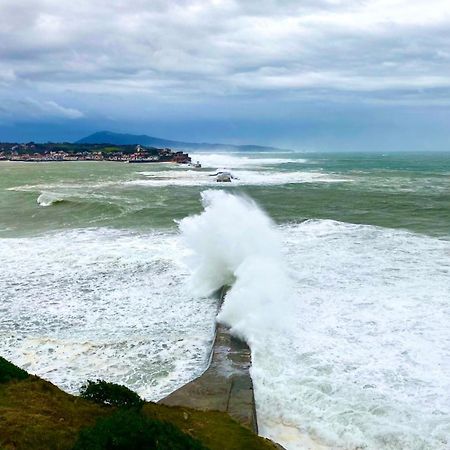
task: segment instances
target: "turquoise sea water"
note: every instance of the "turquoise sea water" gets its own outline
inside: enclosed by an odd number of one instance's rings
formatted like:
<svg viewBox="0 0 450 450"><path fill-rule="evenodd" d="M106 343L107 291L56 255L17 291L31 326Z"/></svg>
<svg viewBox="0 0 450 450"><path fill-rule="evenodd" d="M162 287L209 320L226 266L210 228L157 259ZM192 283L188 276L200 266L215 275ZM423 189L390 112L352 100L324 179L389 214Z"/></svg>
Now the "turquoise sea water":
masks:
<svg viewBox="0 0 450 450"><path fill-rule="evenodd" d="M210 279L220 279L223 266L238 278L249 265L254 271L247 286L242 280L228 303L252 347L254 380L260 432L282 443L288 450L306 448L357 449L448 449L450 439L450 153L260 153L200 153L192 157L203 164L200 170L169 164L129 164L106 162L32 163L0 162L0 354L74 393L86 379L100 377L129 386L147 398L157 400L201 373L206 366L217 310L214 300L191 289L192 252L203 251ZM179 232L180 220L210 210L192 223L190 233L198 238L194 243ZM210 175L218 168L227 168L238 178L229 184L217 184ZM212 195L210 191L223 191L231 196ZM265 213L275 222L270 229ZM257 270L260 261L269 261Z"/></svg>
<svg viewBox="0 0 450 450"><path fill-rule="evenodd" d="M141 229L164 228L174 227L174 220L200 210L199 193L208 186L217 187L208 174L217 167L235 165L234 171L240 180L227 189L251 196L279 223L316 218L408 229L415 232L444 237L450 235L450 155L446 153L437 154L417 153L377 154L358 153L346 154L260 154L256 155L220 154L205 159L212 162L200 172L169 165L132 165L113 163L77 162L63 163L0 163L0 233L5 236L30 234L66 228L100 226ZM50 202L53 208L42 208Z"/></svg>

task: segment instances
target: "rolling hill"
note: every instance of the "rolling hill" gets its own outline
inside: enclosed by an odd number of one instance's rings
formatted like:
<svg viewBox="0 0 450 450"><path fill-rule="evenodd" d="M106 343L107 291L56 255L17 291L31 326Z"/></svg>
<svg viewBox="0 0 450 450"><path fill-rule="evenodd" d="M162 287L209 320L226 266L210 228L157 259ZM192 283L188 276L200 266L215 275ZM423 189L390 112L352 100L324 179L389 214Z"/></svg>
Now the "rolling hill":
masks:
<svg viewBox="0 0 450 450"><path fill-rule="evenodd" d="M268 146L250 145L232 145L216 143L195 143L176 141L145 135L124 134L107 131L100 131L78 140L76 144L104 144L127 145L141 145L162 148L169 148L183 150L187 150L206 151L210 150L229 151L262 152L279 151L283 149Z"/></svg>

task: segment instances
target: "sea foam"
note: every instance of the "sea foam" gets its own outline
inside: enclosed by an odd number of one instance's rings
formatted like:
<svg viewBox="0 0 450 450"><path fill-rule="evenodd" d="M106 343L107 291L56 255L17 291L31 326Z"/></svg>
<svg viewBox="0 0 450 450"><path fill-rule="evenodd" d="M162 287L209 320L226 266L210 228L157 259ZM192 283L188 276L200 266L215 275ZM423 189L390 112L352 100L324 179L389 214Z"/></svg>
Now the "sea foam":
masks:
<svg viewBox="0 0 450 450"><path fill-rule="evenodd" d="M144 234L100 228L65 231L29 238L0 239L0 354L32 373L45 378L74 394L87 379L101 378L130 387L149 400L158 400L201 373L206 366L216 310L215 301L200 300L188 295L184 286L188 273L179 258L185 252L174 233L150 233Z"/></svg>
<svg viewBox="0 0 450 450"><path fill-rule="evenodd" d="M203 193L204 213L182 220L180 235L169 231L138 233L101 228L77 229L28 238L0 239L0 350L3 356L74 393L87 378L103 377L128 386L147 398L156 401L202 372L206 365L216 311L215 301L208 295L223 284L231 285L218 319L249 343L252 351L252 370L260 433L279 442L289 450L309 448L388 450L447 450L450 440L450 242L399 230L325 220L313 220L276 226L252 200L218 191Z"/></svg>
<svg viewBox="0 0 450 450"><path fill-rule="evenodd" d="M448 242L402 231L322 220L286 225L277 228L258 206L249 199L221 192L206 191L202 196L204 213L182 220L180 226L185 243L190 248L191 286L196 294L206 296L225 283L231 286L217 319L231 327L232 332L247 341L251 347L253 363L251 373L254 383L260 433L281 443L289 450L311 448L391 450L396 449L446 449L450 440L450 362L450 341L448 300L450 296L449 265L450 246Z"/></svg>
<svg viewBox="0 0 450 450"><path fill-rule="evenodd" d="M231 171L235 179L230 183L224 183L221 187L250 186L269 186L291 184L318 183L339 183L353 181L349 178L327 173L306 171L287 171L263 170L252 170L234 169ZM154 187L177 186L200 186L205 188L217 186L216 178L210 174L216 173L216 170L229 170L230 165L222 169L217 169L218 165L215 171L211 172L179 169L137 172L142 178L131 180L123 183L127 186Z"/></svg>
<svg viewBox="0 0 450 450"><path fill-rule="evenodd" d="M250 156L225 152L227 153L195 153L191 154L192 161L199 161L203 167L214 168L224 166L231 169L246 168L255 168L267 166L272 166L282 164L295 163L300 164L309 162L307 160L298 158L292 159L287 155L276 155L281 157L273 157L273 154L253 154Z"/></svg>

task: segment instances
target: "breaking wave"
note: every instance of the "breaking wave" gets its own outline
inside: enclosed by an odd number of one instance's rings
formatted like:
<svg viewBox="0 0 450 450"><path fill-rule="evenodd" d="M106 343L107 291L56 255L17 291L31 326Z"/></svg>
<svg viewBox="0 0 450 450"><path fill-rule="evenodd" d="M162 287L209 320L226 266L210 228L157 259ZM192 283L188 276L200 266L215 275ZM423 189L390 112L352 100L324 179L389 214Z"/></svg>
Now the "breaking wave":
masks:
<svg viewBox="0 0 450 450"><path fill-rule="evenodd" d="M190 284L191 288L197 295L208 296L224 285L232 285L231 290L227 294L221 310L218 316L219 321L231 327L232 332L250 343L263 326L272 327L277 326L276 319L280 317L276 312L283 302L285 307L289 307L290 283L282 263L281 238L275 226L270 219L251 199L211 190L202 193L204 212L199 215L183 219L180 223L180 229L186 245L191 251L188 264L193 270Z"/></svg>
<svg viewBox="0 0 450 450"><path fill-rule="evenodd" d="M253 363L251 373L254 383L260 433L280 443L289 450L311 448L390 450L395 449L446 449L450 440L450 347L448 298L450 294L449 242L396 230L321 220L277 227L252 200L219 191L205 191L202 196L204 213L184 219L180 224L183 240L190 250L191 288L198 296L206 296L224 284L231 285L217 320L229 326L234 334L246 340L251 347Z"/></svg>
<svg viewBox="0 0 450 450"><path fill-rule="evenodd" d="M46 207L51 206L51 205L64 202L66 199L64 195L48 192L42 192L37 199L37 202L39 206Z"/></svg>
<svg viewBox="0 0 450 450"><path fill-rule="evenodd" d="M231 169L248 168L254 168L268 166L291 163L297 163L299 164L308 162L308 160L299 158L293 159L290 157L269 157L265 154L262 158L260 155L244 156L241 154L234 154L226 152L228 153L195 153L191 154L192 161L200 161L203 167L206 167L214 169L218 167L226 167Z"/></svg>
<svg viewBox="0 0 450 450"><path fill-rule="evenodd" d="M230 183L226 183L223 187L242 186L246 185L251 186L278 185L290 184L315 183L335 183L352 181L352 179L325 173L317 172L295 171L284 172L276 171L242 170L233 170L232 173L236 178ZM139 172L144 178L125 182L124 184L128 186L143 186L152 187L175 186L202 186L207 187L218 186L216 181L209 172L189 170L171 170L169 171Z"/></svg>

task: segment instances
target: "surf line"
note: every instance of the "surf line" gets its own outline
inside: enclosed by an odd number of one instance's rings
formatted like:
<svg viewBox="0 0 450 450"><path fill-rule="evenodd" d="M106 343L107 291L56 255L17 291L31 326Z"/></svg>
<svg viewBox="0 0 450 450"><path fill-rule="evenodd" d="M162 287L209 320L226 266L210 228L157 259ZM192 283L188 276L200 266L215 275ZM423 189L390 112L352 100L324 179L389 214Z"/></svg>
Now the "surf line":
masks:
<svg viewBox="0 0 450 450"><path fill-rule="evenodd" d="M258 434L258 429L253 384L249 371L251 364L251 351L246 343L230 334L229 328L216 322L215 336L211 350L208 367L202 375L173 392L158 402L170 406L180 406L205 411L218 411L225 412L242 425ZM228 288L223 286L219 291L219 309L222 304Z"/></svg>

